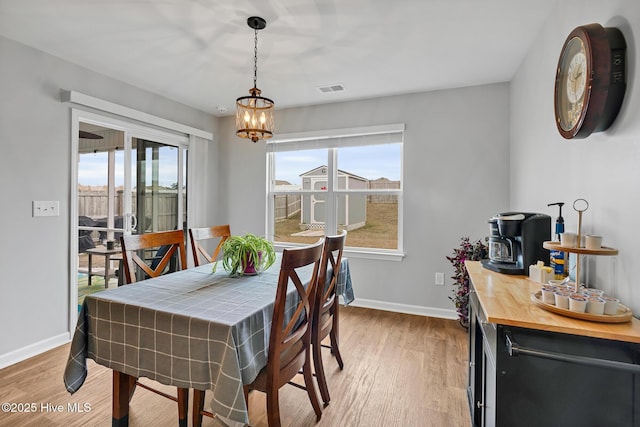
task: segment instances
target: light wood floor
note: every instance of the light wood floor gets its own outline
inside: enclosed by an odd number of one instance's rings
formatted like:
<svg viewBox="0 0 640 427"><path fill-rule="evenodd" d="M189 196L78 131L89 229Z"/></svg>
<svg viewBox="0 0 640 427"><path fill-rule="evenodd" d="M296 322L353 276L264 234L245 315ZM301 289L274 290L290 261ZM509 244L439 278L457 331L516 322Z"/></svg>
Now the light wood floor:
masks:
<svg viewBox="0 0 640 427"><path fill-rule="evenodd" d="M330 404L324 408L321 420L316 424L313 410L304 391L288 386L281 389L280 406L283 426L305 426L332 427L336 426L469 427L470 423L465 390L467 370L467 334L455 321L350 307L341 307L341 351L346 366L341 372L327 349L324 355L325 368L332 399ZM111 371L89 360L89 375L81 389L72 396L65 391L62 377L70 346L66 345L0 371L0 403L36 404L35 413L0 413L0 426L111 426ZM138 389L130 404L130 426L177 426L177 408L174 403L145 390ZM251 424L256 427L267 426L264 394L252 392L249 401ZM69 411L68 404L89 405L88 412ZM204 426L218 426L219 422L205 417ZM60 404L63 412L52 412Z"/></svg>

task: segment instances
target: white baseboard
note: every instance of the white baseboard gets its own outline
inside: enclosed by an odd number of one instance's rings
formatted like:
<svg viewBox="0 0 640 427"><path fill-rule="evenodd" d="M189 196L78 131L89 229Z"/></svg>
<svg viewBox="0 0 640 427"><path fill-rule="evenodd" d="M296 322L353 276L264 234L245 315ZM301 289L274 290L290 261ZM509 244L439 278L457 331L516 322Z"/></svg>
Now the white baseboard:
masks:
<svg viewBox="0 0 640 427"><path fill-rule="evenodd" d="M349 306L375 309L388 311L432 317L456 320L458 316L457 312L454 310L435 308L386 302L366 299L356 298Z"/></svg>
<svg viewBox="0 0 640 427"><path fill-rule="evenodd" d="M58 335L10 352L0 355L0 369L4 368L27 359L64 344L68 343L70 340L70 334L68 332Z"/></svg>

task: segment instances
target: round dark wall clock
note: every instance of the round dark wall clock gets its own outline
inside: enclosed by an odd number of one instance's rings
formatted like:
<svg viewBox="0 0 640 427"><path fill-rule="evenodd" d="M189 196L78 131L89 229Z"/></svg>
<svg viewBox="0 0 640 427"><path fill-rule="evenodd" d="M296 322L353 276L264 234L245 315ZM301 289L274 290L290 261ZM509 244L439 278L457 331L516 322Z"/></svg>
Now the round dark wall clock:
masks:
<svg viewBox="0 0 640 427"><path fill-rule="evenodd" d="M562 136L567 139L587 138L591 133L603 131L610 127L619 112L623 100L626 87L626 45L624 37L617 28L604 28L597 23L576 27L566 39L559 58L555 83L555 115L557 128Z"/></svg>

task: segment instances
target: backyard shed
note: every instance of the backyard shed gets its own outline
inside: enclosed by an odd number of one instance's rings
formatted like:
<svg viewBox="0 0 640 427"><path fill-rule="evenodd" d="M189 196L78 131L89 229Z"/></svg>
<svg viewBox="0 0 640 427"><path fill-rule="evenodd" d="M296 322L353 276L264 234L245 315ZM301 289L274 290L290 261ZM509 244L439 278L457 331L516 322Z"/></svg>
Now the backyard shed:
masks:
<svg viewBox="0 0 640 427"><path fill-rule="evenodd" d="M352 230L364 226L366 221L366 206L367 196L362 194L348 194L338 196L338 225L348 230ZM304 194L302 198L301 229L305 230L312 229L324 229L326 211L325 207L326 195L314 195ZM328 183L327 174L327 166L323 165L301 174L303 190L311 190L326 191ZM337 189L341 190L348 189L367 189L369 180L342 170L337 170Z"/></svg>

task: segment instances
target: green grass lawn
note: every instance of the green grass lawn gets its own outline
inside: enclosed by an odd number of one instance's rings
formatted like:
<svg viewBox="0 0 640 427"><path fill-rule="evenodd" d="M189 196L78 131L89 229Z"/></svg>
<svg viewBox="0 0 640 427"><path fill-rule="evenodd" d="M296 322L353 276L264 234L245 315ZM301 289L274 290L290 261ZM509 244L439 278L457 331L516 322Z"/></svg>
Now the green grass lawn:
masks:
<svg viewBox="0 0 640 427"><path fill-rule="evenodd" d="M365 226L358 229L349 231L346 242L346 246L357 247L374 248L397 249L398 217L398 207L397 203L373 203L369 202L367 205L367 213ZM289 219L277 222L275 228L275 241L310 244L317 241L319 237L313 237L291 236L293 234L301 231L300 226L300 212Z"/></svg>
<svg viewBox="0 0 640 427"><path fill-rule="evenodd" d="M92 283L90 287L88 284L88 276L83 273L78 273L78 303L80 306L83 302L85 296L91 294L105 290L104 279L96 276L92 277ZM117 287L117 278L111 278L109 282L109 288Z"/></svg>

